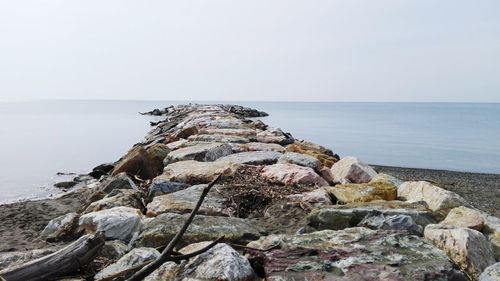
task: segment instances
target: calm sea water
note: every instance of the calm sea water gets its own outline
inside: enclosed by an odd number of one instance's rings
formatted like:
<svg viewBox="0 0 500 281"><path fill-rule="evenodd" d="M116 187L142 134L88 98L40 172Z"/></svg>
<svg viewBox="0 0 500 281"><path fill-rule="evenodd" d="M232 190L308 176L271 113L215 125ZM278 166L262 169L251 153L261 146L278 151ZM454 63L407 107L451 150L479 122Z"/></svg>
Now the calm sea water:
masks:
<svg viewBox="0 0 500 281"><path fill-rule="evenodd" d="M297 138L310 140L331 148L341 156L355 155L372 164L491 173L500 173L500 104L424 103L333 103L239 102L239 104L255 107L271 114L263 120L269 124L290 132ZM0 102L0 203L20 198L48 195L56 190L51 186L55 180L54 175L58 172L71 172L82 173L101 163L114 161L123 155L133 144L142 140L149 127L149 118L136 113L183 102L155 101L45 101L41 102Z"/></svg>

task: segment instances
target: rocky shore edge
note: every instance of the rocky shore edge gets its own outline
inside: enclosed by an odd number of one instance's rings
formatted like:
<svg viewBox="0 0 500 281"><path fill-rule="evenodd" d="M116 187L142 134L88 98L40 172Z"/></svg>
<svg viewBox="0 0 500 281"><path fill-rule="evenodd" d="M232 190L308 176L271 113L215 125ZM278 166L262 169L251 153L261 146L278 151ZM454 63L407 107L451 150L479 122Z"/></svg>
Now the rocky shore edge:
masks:
<svg viewBox="0 0 500 281"><path fill-rule="evenodd" d="M385 167L373 168L355 157L340 157L332 150L310 142L297 140L290 134L268 126L254 117L267 116L264 112L235 105L207 105L189 104L158 109L145 113L166 118L155 123L143 142L137 144L117 162L100 165L87 175L79 175L74 181L59 184L72 190L54 199L16 203L3 218L2 241L0 248L0 276L7 276L12 270L41 258L60 253L61 249L76 240L95 235L104 235L105 241L91 258L91 262L64 276L50 276L51 280L123 280L124 276L113 277L118 273L159 257L161 251L180 229L208 183L218 176L223 175L208 194L188 230L176 246L178 254L186 254L203 248L221 236L225 239L214 247L188 260L165 263L144 280L469 280L500 280L500 219L476 208L459 194L439 186L436 182L406 181L380 171ZM42 215L51 218L50 222L33 220ZM40 228L41 233L34 234L26 229Z"/></svg>

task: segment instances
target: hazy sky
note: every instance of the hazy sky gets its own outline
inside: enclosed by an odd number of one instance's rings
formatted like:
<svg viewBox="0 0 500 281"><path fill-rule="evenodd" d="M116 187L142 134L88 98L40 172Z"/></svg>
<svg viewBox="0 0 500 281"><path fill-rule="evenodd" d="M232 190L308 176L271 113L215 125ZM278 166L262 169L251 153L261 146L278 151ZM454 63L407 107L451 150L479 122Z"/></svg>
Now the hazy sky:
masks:
<svg viewBox="0 0 500 281"><path fill-rule="evenodd" d="M140 1L118 0L70 0L31 1L13 0L0 3L0 100L43 98L87 99L231 100L394 101L500 101L500 0L364 0L302 0L258 0Z"/></svg>

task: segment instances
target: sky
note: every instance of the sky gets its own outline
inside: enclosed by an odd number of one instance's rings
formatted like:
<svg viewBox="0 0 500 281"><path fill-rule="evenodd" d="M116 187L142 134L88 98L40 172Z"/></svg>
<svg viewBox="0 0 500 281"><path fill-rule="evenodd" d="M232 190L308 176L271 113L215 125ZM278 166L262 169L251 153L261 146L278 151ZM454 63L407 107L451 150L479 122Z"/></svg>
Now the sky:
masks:
<svg viewBox="0 0 500 281"><path fill-rule="evenodd" d="M189 100L246 101L391 101L500 102L500 0L376 0L256 0L248 1L226 0L161 1L99 0L37 0L31 1L17 0L0 2L0 100L49 99Z"/></svg>

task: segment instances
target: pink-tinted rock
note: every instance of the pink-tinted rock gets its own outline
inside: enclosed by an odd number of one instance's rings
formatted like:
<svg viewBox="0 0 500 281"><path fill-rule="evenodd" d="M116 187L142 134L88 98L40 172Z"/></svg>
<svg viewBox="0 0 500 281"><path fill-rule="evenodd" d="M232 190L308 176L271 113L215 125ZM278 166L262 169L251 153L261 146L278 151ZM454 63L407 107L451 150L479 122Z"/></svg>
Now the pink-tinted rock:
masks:
<svg viewBox="0 0 500 281"><path fill-rule="evenodd" d="M365 183L369 182L372 178L376 176L377 174L372 168L365 163L354 157L344 157L339 161L332 166L331 171L333 175L335 180L344 183Z"/></svg>
<svg viewBox="0 0 500 281"><path fill-rule="evenodd" d="M327 182L310 168L306 167L299 166L294 164L275 164L268 166L264 167L261 173L261 176L270 182L283 184L288 185L300 184L322 186L328 186Z"/></svg>

